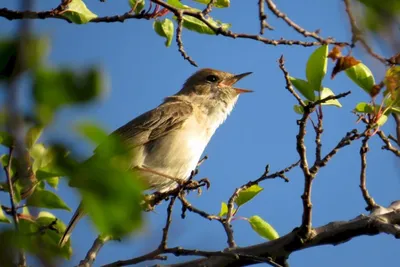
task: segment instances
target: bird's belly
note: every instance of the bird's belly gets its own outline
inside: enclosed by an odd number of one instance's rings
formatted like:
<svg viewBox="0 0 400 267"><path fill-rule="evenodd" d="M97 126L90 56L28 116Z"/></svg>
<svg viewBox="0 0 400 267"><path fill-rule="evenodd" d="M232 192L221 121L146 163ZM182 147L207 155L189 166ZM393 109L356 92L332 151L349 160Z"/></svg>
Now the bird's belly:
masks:
<svg viewBox="0 0 400 267"><path fill-rule="evenodd" d="M143 166L157 172L180 180L184 180L188 179L191 173L195 168L209 140L206 131L196 131L193 129L200 129L197 127L186 127L160 138L152 142L145 147ZM146 180L152 188L163 191L165 191L176 185L171 179L150 172L147 174L143 174Z"/></svg>

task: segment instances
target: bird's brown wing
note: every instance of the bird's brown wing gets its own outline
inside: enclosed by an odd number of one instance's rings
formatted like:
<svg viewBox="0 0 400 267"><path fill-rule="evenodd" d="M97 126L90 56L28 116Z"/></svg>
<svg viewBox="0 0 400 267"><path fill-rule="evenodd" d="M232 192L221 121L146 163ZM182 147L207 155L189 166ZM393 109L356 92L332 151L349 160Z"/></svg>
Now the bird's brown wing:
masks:
<svg viewBox="0 0 400 267"><path fill-rule="evenodd" d="M145 113L137 117L116 130L111 135L118 136L125 146L125 148L133 148L142 145L180 128L183 123L193 112L193 107L189 102L177 100L172 101L167 101L156 108ZM96 152L101 149L101 145L94 151Z"/></svg>

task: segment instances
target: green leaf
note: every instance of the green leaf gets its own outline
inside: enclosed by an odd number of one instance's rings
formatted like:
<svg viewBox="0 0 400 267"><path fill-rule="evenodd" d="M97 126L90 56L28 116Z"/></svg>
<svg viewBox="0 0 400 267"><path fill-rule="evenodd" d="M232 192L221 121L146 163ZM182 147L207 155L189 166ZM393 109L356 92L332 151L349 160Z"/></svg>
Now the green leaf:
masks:
<svg viewBox="0 0 400 267"><path fill-rule="evenodd" d="M105 131L95 124L94 123L86 122L81 122L76 125L76 128L78 132L79 133L86 138L96 145L98 145L107 139L108 135Z"/></svg>
<svg viewBox="0 0 400 267"><path fill-rule="evenodd" d="M235 200L235 202L238 207L244 204L249 201L253 198L263 190L263 188L258 185L254 185L244 190L240 191L238 196Z"/></svg>
<svg viewBox="0 0 400 267"><path fill-rule="evenodd" d="M0 144L6 147L11 147L13 144L13 139L11 135L6 132L2 131L0 131Z"/></svg>
<svg viewBox="0 0 400 267"><path fill-rule="evenodd" d="M27 200L27 206L31 206L44 208L53 209L61 209L71 211L71 210L65 203L61 198L52 192L47 190L44 190L36 189L33 193Z"/></svg>
<svg viewBox="0 0 400 267"><path fill-rule="evenodd" d="M306 81L298 78L290 77L289 78L290 81L296 89L305 97L309 100L312 101L316 100L315 99L315 96L313 88L311 84L310 84Z"/></svg>
<svg viewBox="0 0 400 267"><path fill-rule="evenodd" d="M388 115L391 115L389 114L381 114L379 118L376 123L379 127L383 125L387 122L388 118Z"/></svg>
<svg viewBox="0 0 400 267"><path fill-rule="evenodd" d="M361 88L369 94L371 93L371 90L375 83L375 80L373 75L369 68L362 63L360 63L356 65L349 68L345 70L346 75L355 83Z"/></svg>
<svg viewBox="0 0 400 267"><path fill-rule="evenodd" d="M37 105L36 113L40 121L45 124L50 122L56 109L64 105L79 103L84 103L92 100L99 96L104 89L102 73L97 67L93 67L84 71L78 71L70 69L63 69L59 70L49 69L41 69L35 72L33 84L33 97Z"/></svg>
<svg viewBox="0 0 400 267"><path fill-rule="evenodd" d="M189 30L194 31L198 33L203 34L215 35L216 33L203 22L200 20L196 18L189 16L183 16L183 27ZM223 22L213 20L212 18L208 18L207 21L211 24L216 27L219 27L225 30L229 29L232 25L228 23L221 23ZM172 17L176 20L176 16Z"/></svg>
<svg viewBox="0 0 400 267"><path fill-rule="evenodd" d="M374 107L370 104L365 102L361 102L357 104L354 110L355 112L362 113L370 113L368 114L374 113Z"/></svg>
<svg viewBox="0 0 400 267"><path fill-rule="evenodd" d="M93 157L76 167L74 172L70 176L70 186L75 187L80 191L82 197L83 207L97 228L101 233L115 237L121 237L130 233L141 225L142 219L142 210L140 204L144 187L142 180L137 173L131 170L130 166L133 155L133 150L121 143L117 136L111 135L96 149Z"/></svg>
<svg viewBox="0 0 400 267"><path fill-rule="evenodd" d="M153 28L157 34L161 36L166 38L165 46L169 47L171 44L174 34L174 25L172 21L169 19L167 18L162 21L158 20L155 20L153 23Z"/></svg>
<svg viewBox="0 0 400 267"><path fill-rule="evenodd" d="M85 24L89 22L91 20L97 17L97 15L90 11L82 0L70 0L72 1L68 4L66 8L61 14L72 22L76 24Z"/></svg>
<svg viewBox="0 0 400 267"><path fill-rule="evenodd" d="M320 91L321 85L322 85L322 81L327 71L327 61L328 49L328 45L322 45L313 52L310 56L307 63L306 68L306 75L308 82L311 86L312 90L316 91Z"/></svg>
<svg viewBox="0 0 400 267"><path fill-rule="evenodd" d="M323 88L321 92L320 99L323 99L327 97L333 95L334 97L334 94L331 89L324 87ZM321 105L330 105L335 106L341 108L339 107L343 107L337 99L333 99L331 100L326 101Z"/></svg>
<svg viewBox="0 0 400 267"><path fill-rule="evenodd" d="M221 203L221 207L220 211L219 216L222 217L226 215L228 211L228 207L226 203L224 202Z"/></svg>
<svg viewBox="0 0 400 267"><path fill-rule="evenodd" d="M17 160L13 157L11 162L10 175L12 177L13 177L17 170L18 165ZM0 156L0 162L3 167L7 167L9 160L9 154L4 154Z"/></svg>
<svg viewBox="0 0 400 267"><path fill-rule="evenodd" d="M37 126L33 126L27 131L25 139L26 145L28 149L32 147L32 145L36 143L40 136L43 130L43 127Z"/></svg>
<svg viewBox="0 0 400 267"><path fill-rule="evenodd" d="M132 10L133 8L135 13L135 14L139 14L144 8L145 4L145 1L143 0L129 0L129 4Z"/></svg>
<svg viewBox="0 0 400 267"><path fill-rule="evenodd" d="M218 0L214 3L213 7L220 8L225 8L230 6L230 0ZM209 0L195 0L193 1L198 2L203 4L207 4L211 1Z"/></svg>
<svg viewBox="0 0 400 267"><path fill-rule="evenodd" d="M11 223L11 222L4 213L2 208L0 206L0 223Z"/></svg>
<svg viewBox="0 0 400 267"><path fill-rule="evenodd" d="M56 189L58 188L58 184L59 184L60 177L52 177L47 179L46 180L47 184L53 188Z"/></svg>
<svg viewBox="0 0 400 267"><path fill-rule="evenodd" d="M294 111L298 114L302 115L304 112L304 110L302 106L298 105L294 105L293 108Z"/></svg>
<svg viewBox="0 0 400 267"><path fill-rule="evenodd" d="M32 37L27 40L25 38L23 45L26 52L24 55L24 64L22 65L20 64L16 65L17 54L18 52L18 48L20 45L20 40L16 38L12 39L4 39L0 40L0 81L9 79L12 75L16 76L28 69L36 69L42 65L42 62L48 52L50 47L48 38L40 37Z"/></svg>
<svg viewBox="0 0 400 267"><path fill-rule="evenodd" d="M167 3L172 6L179 9L191 9L190 7L183 4L178 0L167 0ZM199 11L198 9L197 11Z"/></svg>
<svg viewBox="0 0 400 267"><path fill-rule="evenodd" d="M279 238L279 234L276 231L270 224L265 221L260 217L256 215L257 216L253 216L250 218L248 220L253 230L260 235L260 236L269 240L273 240Z"/></svg>

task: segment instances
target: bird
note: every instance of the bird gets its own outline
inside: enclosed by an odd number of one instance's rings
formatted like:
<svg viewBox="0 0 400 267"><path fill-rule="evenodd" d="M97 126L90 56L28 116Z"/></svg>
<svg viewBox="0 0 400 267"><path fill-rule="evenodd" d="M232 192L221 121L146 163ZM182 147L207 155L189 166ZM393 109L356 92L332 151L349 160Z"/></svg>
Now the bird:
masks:
<svg viewBox="0 0 400 267"><path fill-rule="evenodd" d="M138 172L150 190L161 192L166 192L175 188L179 183L188 179L195 168L211 138L217 129L226 119L233 109L240 94L254 92L251 90L233 87L239 81L253 72L246 72L238 75L209 68L199 70L189 77L177 93L168 97L157 107L138 116L113 132L110 136L117 136L128 150L134 155L130 161L130 168ZM65 245L78 221L86 214L81 203L72 217L59 243L61 247ZM101 151L101 144L94 150L94 156Z"/></svg>

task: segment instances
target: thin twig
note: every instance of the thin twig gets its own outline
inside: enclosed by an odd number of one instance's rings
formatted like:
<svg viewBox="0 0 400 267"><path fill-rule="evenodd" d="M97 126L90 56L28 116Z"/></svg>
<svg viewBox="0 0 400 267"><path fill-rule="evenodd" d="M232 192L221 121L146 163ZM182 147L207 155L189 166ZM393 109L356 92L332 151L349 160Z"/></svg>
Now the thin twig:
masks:
<svg viewBox="0 0 400 267"><path fill-rule="evenodd" d="M264 0L259 0L258 3L259 12L260 30L260 35L263 35L264 33L265 28L270 29L268 30L273 30L273 27L272 27L266 22L267 16L265 13Z"/></svg>
<svg viewBox="0 0 400 267"><path fill-rule="evenodd" d="M323 115L322 106L320 105L317 113L318 121L316 126L314 125L313 124L316 135L315 139L316 147L316 152L315 150L316 157L314 165L315 165L316 162L320 162L321 160L322 146L322 142L321 138L323 131Z"/></svg>
<svg viewBox="0 0 400 267"><path fill-rule="evenodd" d="M176 32L176 40L179 52L181 53L182 57L186 60L192 65L196 67L198 67L197 63L189 56L188 55L184 49L182 39L183 18L183 16L182 11L179 12L177 12L177 20L178 26Z"/></svg>
<svg viewBox="0 0 400 267"><path fill-rule="evenodd" d="M293 88L292 83L291 83L289 78L289 74L286 69L284 65L285 61L283 55L281 55L281 56L279 59L279 66L282 71L283 72L286 83L286 87L285 87L297 100L300 106L305 107L306 105L299 95L297 93Z"/></svg>
<svg viewBox="0 0 400 267"><path fill-rule="evenodd" d="M368 142L370 137L369 135L366 135L362 141L362 145L360 149L361 164L360 179L360 188L364 199L367 204L366 210L369 211L373 210L374 208L378 206L370 195L367 189L366 184L366 175L367 159L366 155L369 150L368 146Z"/></svg>
<svg viewBox="0 0 400 267"><path fill-rule="evenodd" d="M288 25L294 29L299 33L306 37L311 37L318 41L322 43L326 42L330 39L329 38L326 40L321 37L316 33L318 32L310 32L306 30L297 24L289 18L286 14L282 12L277 8L275 3L271 0L266 0L267 5L270 10L274 14L279 18L280 18L285 21Z"/></svg>
<svg viewBox="0 0 400 267"><path fill-rule="evenodd" d="M366 51L366 52L379 61L384 64L388 64L390 60L388 60L374 52L372 48L369 45L363 35L362 31L358 28L355 17L354 16L352 12L351 7L350 0L342 0L344 1L346 13L348 14L352 35L352 42L351 46L354 47L357 41L359 41Z"/></svg>
<svg viewBox="0 0 400 267"><path fill-rule="evenodd" d="M110 236L106 236L104 237L98 236L95 240L92 246L87 253L85 259L81 260L78 266L79 267L88 267L92 266L99 252L106 242L108 242L111 238Z"/></svg>
<svg viewBox="0 0 400 267"><path fill-rule="evenodd" d="M214 5L216 1L217 0L210 0L205 9L202 12L204 16L205 14L205 16L209 14L212 10L212 8Z"/></svg>
<svg viewBox="0 0 400 267"><path fill-rule="evenodd" d="M163 232L162 239L159 246L159 249L166 249L167 247L167 242L169 230L172 219L172 209L176 199L176 196L175 196L171 198L171 199L167 209L167 217L165 227L163 228Z"/></svg>
<svg viewBox="0 0 400 267"><path fill-rule="evenodd" d="M390 151L395 155L398 157L400 157L400 150L394 147L391 143L388 137L381 131L381 130L377 132L378 135L385 144L386 145L382 146L382 149L385 149Z"/></svg>

